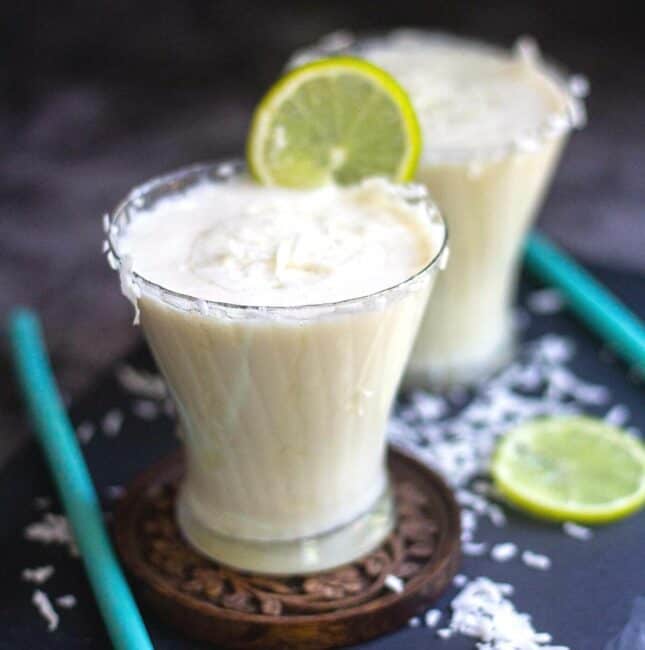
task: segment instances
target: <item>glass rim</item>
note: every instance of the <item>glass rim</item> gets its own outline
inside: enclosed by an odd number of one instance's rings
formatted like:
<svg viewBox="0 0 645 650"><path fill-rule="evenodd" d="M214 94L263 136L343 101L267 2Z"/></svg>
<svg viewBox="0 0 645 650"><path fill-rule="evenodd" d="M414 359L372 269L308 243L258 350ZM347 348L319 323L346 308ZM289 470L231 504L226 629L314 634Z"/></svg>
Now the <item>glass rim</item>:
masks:
<svg viewBox="0 0 645 650"><path fill-rule="evenodd" d="M412 27L401 27L393 29L369 30L354 32L350 30L338 30L325 35L310 45L297 49L287 63L286 69L296 67L314 59L340 55L361 55L361 48L393 37L409 35L420 39L435 38L445 41L462 42L470 46L480 47L516 58L524 57L528 60L532 60L537 69L563 93L564 107L549 113L546 118L535 125L525 138L501 139L499 143L478 147L446 147L427 154L424 146L420 163L441 164L476 162L501 159L513 153L535 151L535 145L584 127L587 119L585 99L589 91L589 82L583 75L571 73L565 66L540 52L535 40L528 36L519 36L511 47L500 45L477 37L452 33L440 30ZM554 117L559 118L557 126L552 121Z"/></svg>
<svg viewBox="0 0 645 650"><path fill-rule="evenodd" d="M152 192L169 186L174 191L180 191L179 181L194 177L197 182L227 182L248 172L244 161L237 158L196 163L181 167L170 172L156 176L134 187L116 206L112 211L104 214L103 227L105 236L104 250L111 268L121 274L128 273L136 301L140 298L142 287L165 303L185 311L198 311L205 315L212 310L222 310L250 314L265 315L274 313L287 315L309 310L316 311L359 306L370 300L376 300L408 287L441 264L448 249L448 227L433 199L423 186L416 183L399 184L398 187L417 186L425 190L420 200L427 204L428 225L434 223L442 226L442 238L438 249L428 262L413 274L398 282L371 293L335 301L289 305L253 305L206 299L171 289L152 281L130 268L124 269L125 257L118 252L118 219L127 214L130 208L141 209L145 198ZM403 196L405 201L412 203L410 198ZM161 300L168 297L171 301Z"/></svg>

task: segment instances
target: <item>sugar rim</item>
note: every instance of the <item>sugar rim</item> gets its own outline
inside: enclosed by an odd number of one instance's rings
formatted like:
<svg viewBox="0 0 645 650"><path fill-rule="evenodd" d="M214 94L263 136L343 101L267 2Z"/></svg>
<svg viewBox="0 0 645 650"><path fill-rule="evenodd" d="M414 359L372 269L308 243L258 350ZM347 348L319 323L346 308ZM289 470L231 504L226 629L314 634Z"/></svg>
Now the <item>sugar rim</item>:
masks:
<svg viewBox="0 0 645 650"><path fill-rule="evenodd" d="M398 283L368 294L331 302L291 305L251 305L204 299L167 288L148 279L131 269L131 258L118 252L118 241L132 218L130 210L144 210L149 203L173 193L179 193L205 181L215 183L227 182L246 173L246 164L238 159L200 163L180 168L172 172L155 177L132 189L111 213L106 213L103 218L103 228L106 238L102 247L111 268L120 274L123 294L132 301L136 309L135 322L139 322L137 302L145 288L147 294L175 308L190 312L196 311L204 315L224 310L226 316L243 315L266 317L272 315L303 317L315 317L331 312L351 310L365 306L365 301L377 302L396 292L412 288L414 284L438 265L441 270L448 251L448 233L446 224L437 207L430 198L424 187L415 184L400 186L402 198L411 204L417 204L422 200L427 208L426 213L430 224L441 225L443 234L441 243L433 257L417 272ZM405 195L405 189L414 188L415 196Z"/></svg>
<svg viewBox="0 0 645 650"><path fill-rule="evenodd" d="M531 61L562 93L565 101L563 111L554 111L521 138L515 137L511 140L502 141L498 144L469 148L465 147L453 148L447 147L436 152L428 151L425 145L421 158L421 164L460 163L475 163L497 161L516 153L536 151L542 143L585 126L587 117L584 99L589 93L589 81L582 75L569 73L564 66L541 56L536 41L530 36L519 37L511 49L474 38L450 34L446 32L413 28L399 28L388 31L374 31L355 34L348 30L341 30L328 34L311 46L298 49L287 64L288 68L295 67L313 59L329 56L353 54L360 55L367 47L406 35L420 40L433 39L445 42L462 43L467 46Z"/></svg>

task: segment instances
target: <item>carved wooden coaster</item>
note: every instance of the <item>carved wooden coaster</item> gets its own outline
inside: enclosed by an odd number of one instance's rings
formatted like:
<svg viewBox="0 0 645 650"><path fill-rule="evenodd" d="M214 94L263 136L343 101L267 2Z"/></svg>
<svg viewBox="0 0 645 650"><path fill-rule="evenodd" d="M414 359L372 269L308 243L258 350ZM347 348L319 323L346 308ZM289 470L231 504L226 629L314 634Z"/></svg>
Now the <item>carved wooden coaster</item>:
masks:
<svg viewBox="0 0 645 650"><path fill-rule="evenodd" d="M130 487L116 514L115 534L118 550L142 597L163 619L180 629L186 636L230 648L297 649L329 648L354 644L394 630L425 609L447 586L456 572L460 557L460 527L459 510L450 490L438 475L417 461L398 451L390 450L388 460L397 506L397 527L378 549L352 563L331 571L305 576L269 577L241 572L223 566L199 554L184 541L175 522L174 505L177 484L183 472L183 461L180 452L171 456L140 475Z"/></svg>

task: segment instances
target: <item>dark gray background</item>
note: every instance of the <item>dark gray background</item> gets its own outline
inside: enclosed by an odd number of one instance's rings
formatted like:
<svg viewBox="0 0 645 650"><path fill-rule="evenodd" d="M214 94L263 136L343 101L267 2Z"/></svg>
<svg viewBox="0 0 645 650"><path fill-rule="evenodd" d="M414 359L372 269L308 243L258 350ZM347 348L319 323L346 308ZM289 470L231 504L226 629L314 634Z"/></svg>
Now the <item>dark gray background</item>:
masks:
<svg viewBox="0 0 645 650"><path fill-rule="evenodd" d="M590 125L572 138L541 217L541 225L552 237L585 260L617 268L645 271L644 163L645 91L642 22L629 12L630 3L502 0L495 2L456 0L412 2L324 1L206 2L163 0L60 2L4 2L0 10L0 41L5 49L0 75L0 88L4 100L0 106L0 317L18 302L40 310L58 377L66 393L72 397L90 383L99 370L124 351L138 335L129 325L131 312L101 254L100 218L132 185L174 167L200 160L240 154L252 106L278 74L290 52L330 31L345 27L368 29L408 25L445 29L510 45L518 34L534 34L547 54L591 78ZM5 380L0 391L0 458L24 430L3 347L0 369Z"/></svg>

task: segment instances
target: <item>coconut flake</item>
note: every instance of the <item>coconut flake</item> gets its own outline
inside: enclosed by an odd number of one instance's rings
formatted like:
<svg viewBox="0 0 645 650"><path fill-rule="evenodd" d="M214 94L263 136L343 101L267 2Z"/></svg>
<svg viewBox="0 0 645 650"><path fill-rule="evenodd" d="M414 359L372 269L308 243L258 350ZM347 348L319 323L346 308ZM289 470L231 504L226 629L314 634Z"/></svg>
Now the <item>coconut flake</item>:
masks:
<svg viewBox="0 0 645 650"><path fill-rule="evenodd" d="M25 538L31 541L36 541L45 544L57 544L67 546L70 555L74 557L78 557L78 550L67 520L65 516L51 513L46 513L41 521L33 523L27 526L24 531Z"/></svg>
<svg viewBox="0 0 645 650"><path fill-rule="evenodd" d="M77 600L75 596L71 594L67 594L56 598L55 602L59 606L68 609L75 607L77 603Z"/></svg>
<svg viewBox="0 0 645 650"><path fill-rule="evenodd" d="M95 428L94 424L88 421L84 421L79 424L76 430L76 434L79 441L83 444L88 444L94 436L95 432Z"/></svg>
<svg viewBox="0 0 645 650"><path fill-rule="evenodd" d="M543 645L551 640L550 635L536 632L531 623L530 615L517 612L512 602L507 599L501 584L496 583L487 578L480 577L467 584L452 602L451 607L453 612L449 629L451 633L459 633L476 639L482 642L478 647L482 650L555 650L562 647Z"/></svg>
<svg viewBox="0 0 645 650"><path fill-rule="evenodd" d="M486 513L494 526L499 527L504 527L507 522L506 516L503 511L498 505L494 504L490 504L487 509Z"/></svg>
<svg viewBox="0 0 645 650"><path fill-rule="evenodd" d="M526 549L521 556L523 563L528 567L544 571L550 569L551 565L551 561L549 557L545 555L536 553Z"/></svg>
<svg viewBox="0 0 645 650"><path fill-rule="evenodd" d="M473 557L477 557L485 555L488 549L488 544L484 542L465 541L462 545L462 551L464 555Z"/></svg>
<svg viewBox="0 0 645 650"><path fill-rule="evenodd" d="M115 408L108 411L103 418L101 422L101 427L105 435L109 437L114 437L118 435L122 426L124 417L122 411L119 409Z"/></svg>
<svg viewBox="0 0 645 650"><path fill-rule="evenodd" d="M148 421L156 419L159 414L159 406L156 402L149 400L136 400L132 406L132 410L135 415L141 419Z"/></svg>
<svg viewBox="0 0 645 650"><path fill-rule="evenodd" d="M463 587L468 581L468 577L463 574L458 574L454 576L453 581L454 586L455 586L459 588Z"/></svg>
<svg viewBox="0 0 645 650"><path fill-rule="evenodd" d="M52 565L45 565L47 566L37 567L32 569L28 568L23 569L21 573L21 577L23 581L30 582L40 585L47 581L54 573L55 569Z"/></svg>
<svg viewBox="0 0 645 650"><path fill-rule="evenodd" d="M540 315L551 315L560 312L564 306L564 298L559 290L552 288L547 288L534 291L528 295L527 302L529 309L534 313Z"/></svg>
<svg viewBox="0 0 645 650"><path fill-rule="evenodd" d="M47 623L49 632L57 629L59 622L59 617L54 608L47 594L40 590L36 589L33 594L32 598L32 602L36 607L40 615L44 618Z"/></svg>
<svg viewBox="0 0 645 650"><path fill-rule="evenodd" d="M384 584L387 588L396 593L401 593L404 589L404 582L399 577L392 574L388 574L384 580Z"/></svg>
<svg viewBox="0 0 645 650"><path fill-rule="evenodd" d="M490 555L493 560L497 562L507 562L514 558L517 554L518 550L516 545L511 542L496 544L491 550Z"/></svg>
<svg viewBox="0 0 645 650"><path fill-rule="evenodd" d="M565 522L563 525L563 529L564 533L573 538L578 540L585 541L590 540L593 536L593 532L590 528L577 524L573 522Z"/></svg>
<svg viewBox="0 0 645 650"><path fill-rule="evenodd" d="M612 407L607 413L604 418L605 422L616 427L623 427L629 420L630 416L630 412L627 406L619 404Z"/></svg>
<svg viewBox="0 0 645 650"><path fill-rule="evenodd" d="M126 390L139 396L154 399L163 400L167 394L167 390L164 380L157 374L137 369L127 364L122 364L117 368L116 373L117 379L122 387Z"/></svg>
<svg viewBox="0 0 645 650"><path fill-rule="evenodd" d="M442 615L441 611L437 609L431 609L426 612L424 618L424 622L427 627L436 627L440 620Z"/></svg>

